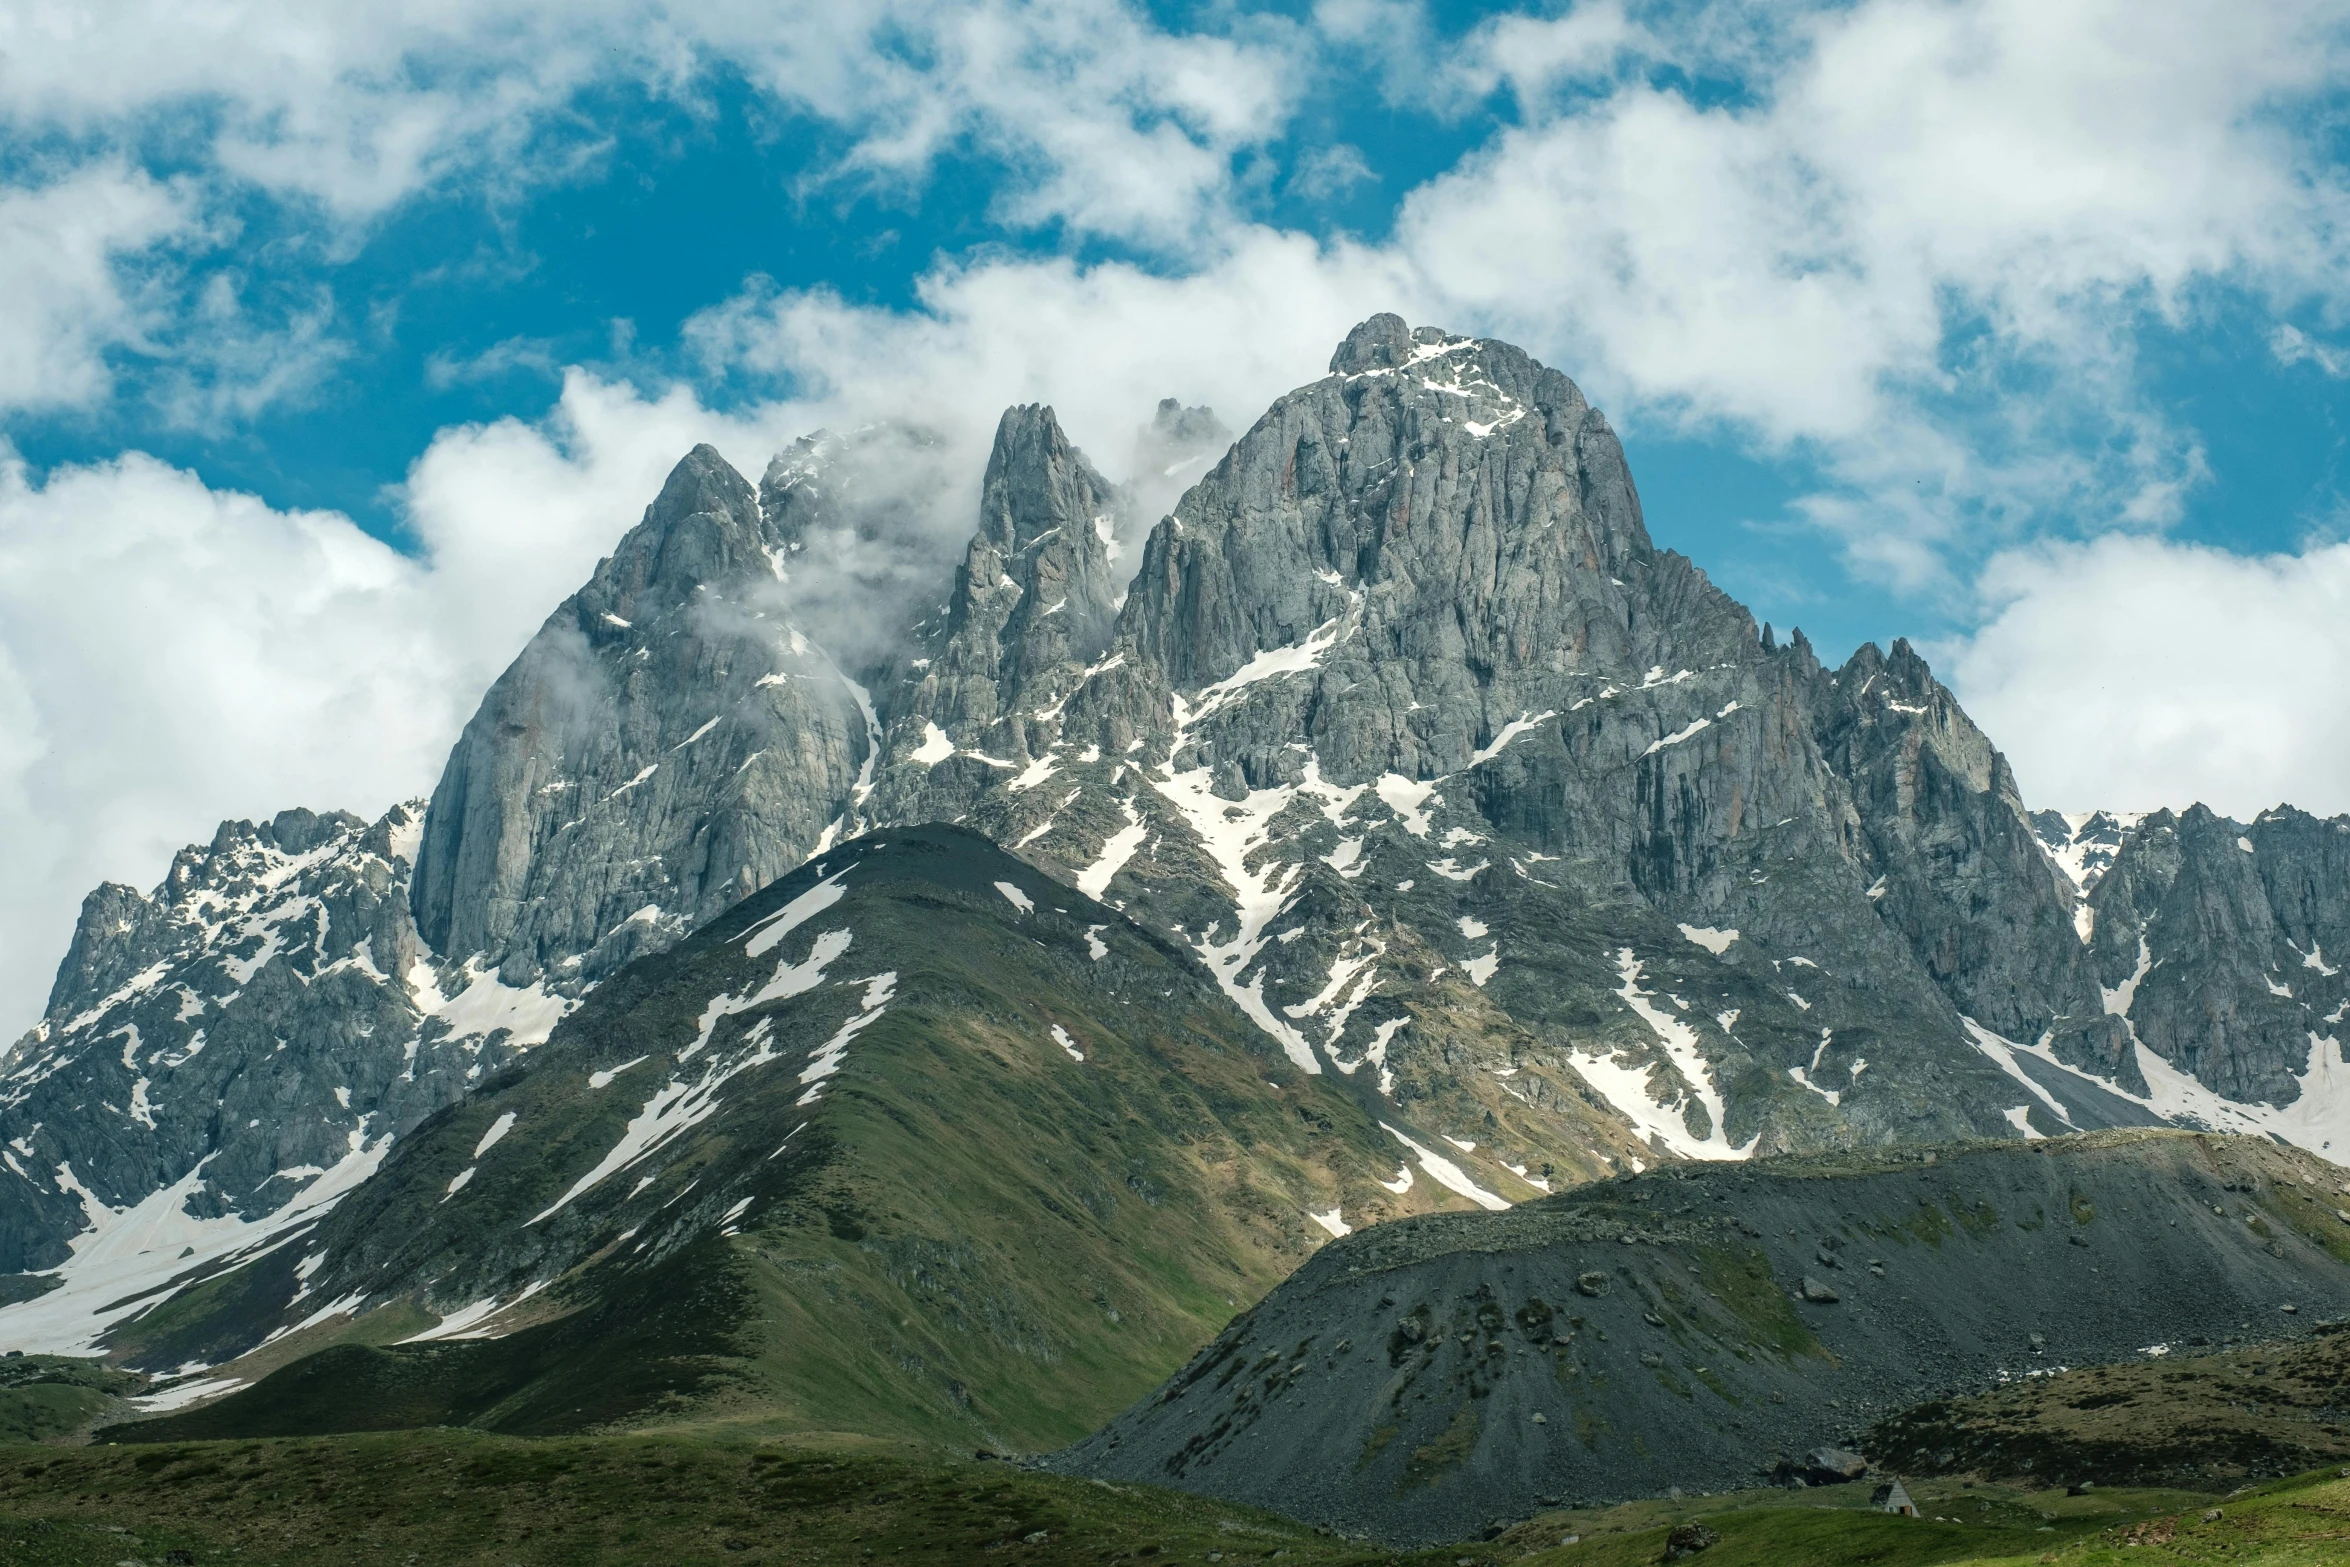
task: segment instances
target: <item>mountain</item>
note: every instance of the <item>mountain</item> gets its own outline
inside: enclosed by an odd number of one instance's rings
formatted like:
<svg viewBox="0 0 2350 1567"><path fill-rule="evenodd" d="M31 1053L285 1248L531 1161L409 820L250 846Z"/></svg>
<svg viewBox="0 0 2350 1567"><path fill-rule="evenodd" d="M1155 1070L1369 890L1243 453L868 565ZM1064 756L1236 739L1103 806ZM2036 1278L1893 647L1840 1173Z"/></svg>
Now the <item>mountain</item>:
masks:
<svg viewBox="0 0 2350 1567"><path fill-rule="evenodd" d="M1739 1168L1693 1164L1612 1180L1499 1215L1436 1215L1389 1224L1327 1247L1154 1394L1052 1462L1067 1473L1169 1485L1413 1543L1455 1538L1558 1502L1742 1487L1929 1395L1985 1387L2046 1369L2161 1354L2167 1344L2268 1334L2350 1308L2350 1232L2335 1215L2342 1169L2260 1139L2139 1131L1922 1154L1849 1154Z"/></svg>
<svg viewBox="0 0 2350 1567"><path fill-rule="evenodd" d="M2241 824L2196 805L2185 812L2097 813L2072 823L2046 812L2035 818L2052 855L2083 891L2075 917L2099 985L2102 1005L2127 1031L2132 1049L2123 1083L2172 1119L2226 1129L2264 1132L2337 1156L2350 1148L2350 1081L2345 1080L2340 1026L2350 1014L2350 984L2334 958L2350 948L2350 907L2342 893L2350 866L2350 817L2325 820L2284 806Z"/></svg>
<svg viewBox="0 0 2350 1567"><path fill-rule="evenodd" d="M426 815L411 893L418 931L433 948L521 986L595 983L643 952L661 949L801 862L820 842L870 752L858 693L781 613L777 588L792 539L769 536L755 491L707 445L681 461L642 522L553 615L489 692L455 747Z"/></svg>
<svg viewBox="0 0 2350 1567"><path fill-rule="evenodd" d="M10 1052L0 1073L0 1153L14 1188L0 1208L0 1268L33 1273L77 1257L76 1288L37 1309L52 1318L73 1302L80 1316L154 1282L184 1253L207 1263L270 1239L369 1175L396 1136L451 1102L548 1030L563 1003L435 962L411 921L406 891L423 812L409 804L370 824L349 815L290 810L265 823L227 822L209 844L183 850L152 896L109 884L87 897L46 1017ZM124 1308L113 1307L55 1340L58 1348L81 1348ZM52 1342L19 1311L9 1330ZM12 1298L42 1292L39 1277L17 1284Z"/></svg>
<svg viewBox="0 0 2350 1567"><path fill-rule="evenodd" d="M1182 951L960 828L877 832L828 851L664 953L641 960L595 990L522 1065L423 1123L301 1243L127 1325L115 1345L145 1365L222 1362L291 1332L312 1353L232 1397L115 1432L119 1438L461 1424L530 1433L687 1415L1033 1448L1071 1441L1144 1389L1345 1226L1424 1210L1442 1191L1400 1169L1409 1145L1338 1085L1286 1063Z"/></svg>
<svg viewBox="0 0 2350 1567"><path fill-rule="evenodd" d="M811 861L926 824L960 824L1196 967L1225 1011L1402 1170L1316 1193L1336 1230L1422 1203L1493 1209L1657 1164L2179 1122L2269 1132L2326 1149L2343 1114L2339 953L2350 948L2349 826L2281 810L2241 827L2202 811L2081 822L2030 813L2001 754L1905 642L1826 667L1799 631L1783 641L1650 535L1618 439L1572 381L1513 348L1375 316L1229 446L1212 413L1167 405L1138 440L1135 484L1105 479L1041 405L1005 411L983 473L955 475L937 438L891 424L797 441L752 484L702 447L487 693L428 801L373 822L294 811L186 853L155 893L94 892L41 1022L0 1060L0 1156L14 1185L0 1225L0 1332L35 1349L202 1365L335 1300L274 1276L410 1177L438 1125L535 1078L552 1030ZM484 1235L378 1264L359 1338L571 1278L581 1259ZM1127 572L1119 566L1152 497L1189 478ZM1236 1273L1231 1310L1279 1275ZM615 1059L676 1055L648 1038Z"/></svg>

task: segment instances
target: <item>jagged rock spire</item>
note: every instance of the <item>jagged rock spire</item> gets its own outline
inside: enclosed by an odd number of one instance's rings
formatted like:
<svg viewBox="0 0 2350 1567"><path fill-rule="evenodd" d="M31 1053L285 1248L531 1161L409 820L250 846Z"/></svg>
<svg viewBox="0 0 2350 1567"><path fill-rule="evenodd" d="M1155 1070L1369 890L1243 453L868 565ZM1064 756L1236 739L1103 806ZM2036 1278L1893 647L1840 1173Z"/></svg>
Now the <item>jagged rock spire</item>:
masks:
<svg viewBox="0 0 2350 1567"><path fill-rule="evenodd" d="M798 863L843 809L869 744L858 701L823 654L782 617L776 561L752 487L707 444L680 461L651 507L584 587L556 611L492 689L458 741L431 803L414 879L413 904L422 935L447 960L479 959L515 984L591 982L641 951L664 945Z"/></svg>

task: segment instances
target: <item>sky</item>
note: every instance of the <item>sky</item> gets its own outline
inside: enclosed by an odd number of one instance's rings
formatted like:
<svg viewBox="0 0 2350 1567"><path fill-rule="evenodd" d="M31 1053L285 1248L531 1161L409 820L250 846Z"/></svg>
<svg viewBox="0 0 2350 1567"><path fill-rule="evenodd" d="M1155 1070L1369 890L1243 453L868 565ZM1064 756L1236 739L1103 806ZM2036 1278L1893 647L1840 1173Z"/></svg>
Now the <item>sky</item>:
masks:
<svg viewBox="0 0 2350 1567"><path fill-rule="evenodd" d="M1909 636L2008 755L2032 806L2350 811L2350 6L2082 0L1451 4L1425 1L703 0L0 1L0 1027L1 1038L37 1017L82 894L104 878L152 888L180 845L295 804L371 813L426 792L481 691L702 439L751 472L797 434L888 417L926 422L977 472L1002 406L1045 400L1101 469L1122 480L1157 399L1208 405L1241 430L1371 312L1512 341L1573 376L1622 432L1653 533L1782 630L1800 625L1827 657Z"/></svg>

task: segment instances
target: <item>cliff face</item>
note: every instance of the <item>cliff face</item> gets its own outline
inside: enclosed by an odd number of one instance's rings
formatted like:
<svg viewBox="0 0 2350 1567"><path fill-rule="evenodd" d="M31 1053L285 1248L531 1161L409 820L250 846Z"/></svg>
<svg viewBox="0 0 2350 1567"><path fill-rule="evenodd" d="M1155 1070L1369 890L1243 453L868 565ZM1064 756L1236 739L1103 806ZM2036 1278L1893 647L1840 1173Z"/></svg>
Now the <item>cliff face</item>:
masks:
<svg viewBox="0 0 2350 1567"><path fill-rule="evenodd" d="M712 448L700 447L679 465L646 515L495 683L456 746L427 814L412 897L419 932L436 951L495 970L509 983L577 989L676 939L800 862L844 808L870 744L858 693L781 611L779 584L786 558L750 487Z"/></svg>
<svg viewBox="0 0 2350 1567"><path fill-rule="evenodd" d="M2235 824L2198 805L2182 815L2159 812L2136 821L2086 902L2091 919L2088 948L2105 1007L2139 1045L2223 1100L2271 1104L2290 1111L2287 1134L2314 1147L2350 1150L2350 1102L2343 1102L2341 1045L2350 992L2338 959L2350 946L2350 819L2324 820L2284 807L2246 824Z"/></svg>

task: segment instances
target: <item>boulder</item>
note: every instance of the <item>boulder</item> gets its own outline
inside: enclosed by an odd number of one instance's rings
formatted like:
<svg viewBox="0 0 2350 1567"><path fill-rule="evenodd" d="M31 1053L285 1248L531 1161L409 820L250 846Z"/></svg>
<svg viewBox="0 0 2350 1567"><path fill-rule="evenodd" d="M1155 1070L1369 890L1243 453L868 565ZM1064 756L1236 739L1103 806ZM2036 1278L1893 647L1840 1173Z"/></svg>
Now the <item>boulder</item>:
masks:
<svg viewBox="0 0 2350 1567"><path fill-rule="evenodd" d="M1691 1522L1675 1526L1667 1536L1664 1560L1669 1562L1682 1560L1695 1555L1720 1542L1719 1534L1702 1524Z"/></svg>
<svg viewBox="0 0 2350 1567"><path fill-rule="evenodd" d="M1863 1478L1869 1466L1864 1456L1852 1451L1833 1447L1823 1447L1806 1454L1798 1473L1808 1485L1844 1484Z"/></svg>

